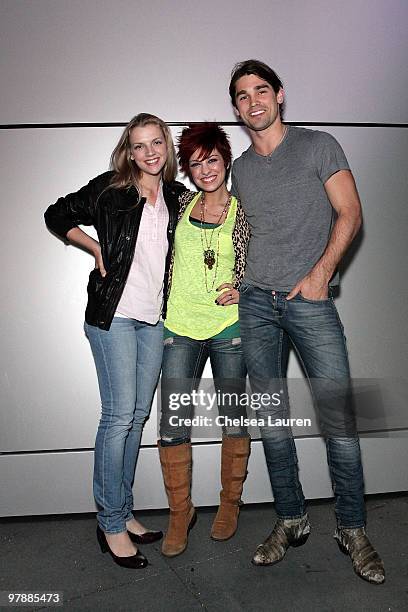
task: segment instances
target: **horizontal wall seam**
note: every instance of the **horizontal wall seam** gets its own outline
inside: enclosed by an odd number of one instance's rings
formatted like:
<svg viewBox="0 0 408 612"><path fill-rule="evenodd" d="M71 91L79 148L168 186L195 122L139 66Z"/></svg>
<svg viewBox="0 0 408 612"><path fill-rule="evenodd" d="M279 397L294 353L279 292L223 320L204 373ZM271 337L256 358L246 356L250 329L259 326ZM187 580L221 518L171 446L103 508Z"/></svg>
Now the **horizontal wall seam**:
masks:
<svg viewBox="0 0 408 612"><path fill-rule="evenodd" d="M46 454L80 453L87 452L94 452L94 447L85 447L83 448L48 449L25 450L15 451L6 451L0 452L0 458L3 456L16 456ZM382 430L376 430L360 431L358 435L362 438L373 437L377 438L386 437L391 433L404 432L408 435L408 429L405 427ZM211 440L196 442L192 442L192 446L207 446L216 444L221 445L222 441L221 439L219 440ZM294 436L294 440L313 439L321 438L322 437L316 434L311 434L313 435ZM149 445L142 445L140 449L157 449L157 444L151 444ZM260 437L258 438L252 438L252 442L262 441Z"/></svg>
<svg viewBox="0 0 408 612"><path fill-rule="evenodd" d="M0 124L0 130L6 130L33 129L55 129L78 128L100 128L125 127L128 122L66 122L62 123L32 123L10 124ZM393 123L361 122L308 122L287 121L283 122L288 125L312 127L349 127L392 128L408 128L408 123ZM170 122L166 123L171 127L182 127L188 124L193 125L200 123L196 121L190 122ZM219 121L217 125L226 126L244 126L243 122L237 122Z"/></svg>

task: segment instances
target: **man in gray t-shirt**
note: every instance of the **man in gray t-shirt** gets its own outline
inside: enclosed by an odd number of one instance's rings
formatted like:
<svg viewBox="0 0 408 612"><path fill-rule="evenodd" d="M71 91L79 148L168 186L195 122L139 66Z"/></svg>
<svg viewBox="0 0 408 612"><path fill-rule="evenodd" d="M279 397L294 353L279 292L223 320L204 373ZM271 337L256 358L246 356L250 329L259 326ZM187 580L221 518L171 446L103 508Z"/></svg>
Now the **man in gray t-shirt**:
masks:
<svg viewBox="0 0 408 612"><path fill-rule="evenodd" d="M355 572L370 583L382 583L385 578L383 563L368 539L365 530L364 485L359 443L352 406L349 364L342 324L330 294L329 285L337 284L336 267L360 228L361 208L353 177L342 149L335 139L327 133L288 126L282 124L280 111L284 96L281 80L271 68L258 60L249 60L236 65L232 74L229 91L236 113L249 129L252 145L234 163L232 171L232 192L240 198L251 228L246 271L240 290L239 308L242 343L252 389L257 392L280 393L280 406L273 402L257 411L278 520L270 536L258 547L252 560L255 565L271 565L281 561L289 547L303 545L311 531L303 493L298 474L296 449L287 419L289 408L285 382L289 347L293 346L299 356L312 389L322 434L325 438L329 468L334 490L337 525L335 537L342 551L350 555Z"/></svg>
<svg viewBox="0 0 408 612"><path fill-rule="evenodd" d="M244 206L246 215L251 226L251 240L248 253L245 282L268 290L289 291L308 274L321 257L329 240L334 211L324 187L327 180L340 170L350 170L345 155L337 141L327 133L295 127L287 126L282 143L268 155L259 155L253 145L236 160L233 167L233 189L239 196Z"/></svg>

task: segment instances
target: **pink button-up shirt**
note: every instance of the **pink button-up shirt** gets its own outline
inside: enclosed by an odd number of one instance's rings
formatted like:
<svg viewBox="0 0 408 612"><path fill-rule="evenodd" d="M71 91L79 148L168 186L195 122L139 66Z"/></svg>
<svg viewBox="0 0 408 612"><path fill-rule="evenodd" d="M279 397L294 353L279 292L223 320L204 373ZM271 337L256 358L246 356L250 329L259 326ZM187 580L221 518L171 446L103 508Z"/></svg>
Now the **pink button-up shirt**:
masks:
<svg viewBox="0 0 408 612"><path fill-rule="evenodd" d="M167 229L169 218L168 210L163 197L162 185L160 185L155 205L145 203L141 219L134 256L124 290L116 310L115 316L123 316L156 325L160 317L163 294L163 283L166 255L168 250Z"/></svg>

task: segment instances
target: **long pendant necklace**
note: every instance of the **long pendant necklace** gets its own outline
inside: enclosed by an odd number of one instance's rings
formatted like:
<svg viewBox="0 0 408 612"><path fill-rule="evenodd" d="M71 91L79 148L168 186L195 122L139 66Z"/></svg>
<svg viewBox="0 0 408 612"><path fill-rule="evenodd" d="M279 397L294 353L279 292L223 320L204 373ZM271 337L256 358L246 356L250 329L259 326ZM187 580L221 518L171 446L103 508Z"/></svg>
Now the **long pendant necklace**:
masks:
<svg viewBox="0 0 408 612"><path fill-rule="evenodd" d="M206 290L209 294L214 289L217 273L219 261L220 235L221 230L226 220L231 200L231 196L229 196L219 217L215 227L206 231L203 227L206 209L205 205L204 194L201 195L200 202L200 234L203 253L204 269ZM216 265L213 277L211 287L208 287L207 269L212 270L215 264ZM212 245L215 229L217 229L217 238L216 251L212 246ZM224 215L224 220L220 226L220 222ZM207 231L209 234L209 240L208 238Z"/></svg>

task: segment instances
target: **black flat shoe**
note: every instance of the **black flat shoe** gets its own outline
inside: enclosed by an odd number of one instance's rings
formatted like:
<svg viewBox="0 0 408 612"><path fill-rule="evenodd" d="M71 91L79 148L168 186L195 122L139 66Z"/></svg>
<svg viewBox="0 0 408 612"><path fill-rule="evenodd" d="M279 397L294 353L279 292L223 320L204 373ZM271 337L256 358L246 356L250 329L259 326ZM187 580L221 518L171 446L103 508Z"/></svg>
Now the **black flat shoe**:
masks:
<svg viewBox="0 0 408 612"><path fill-rule="evenodd" d="M137 544L142 545L149 544L162 539L163 535L163 531L149 531L139 535L133 533L128 530L128 534L131 540Z"/></svg>
<svg viewBox="0 0 408 612"><path fill-rule="evenodd" d="M148 565L148 561L144 555L139 551L134 555L127 557L120 557L114 554L111 550L107 542L105 533L97 525L97 539L101 549L101 553L107 553L108 551L115 563L122 567L133 569L139 569L144 568Z"/></svg>

